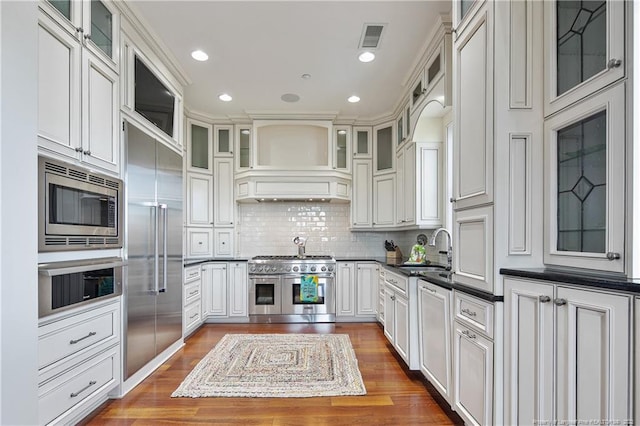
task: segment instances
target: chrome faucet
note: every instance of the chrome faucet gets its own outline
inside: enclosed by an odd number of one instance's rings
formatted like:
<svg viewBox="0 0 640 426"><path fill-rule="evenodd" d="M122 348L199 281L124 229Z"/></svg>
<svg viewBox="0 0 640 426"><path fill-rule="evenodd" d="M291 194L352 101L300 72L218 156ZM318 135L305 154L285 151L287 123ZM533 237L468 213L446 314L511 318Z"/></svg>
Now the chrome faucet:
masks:
<svg viewBox="0 0 640 426"><path fill-rule="evenodd" d="M306 239L302 237L297 236L293 238L293 242L298 246L298 257L300 258L304 258L305 256L305 249Z"/></svg>
<svg viewBox="0 0 640 426"><path fill-rule="evenodd" d="M447 251L439 251L440 254L447 254L447 269L449 272L452 268L452 239L451 235L447 229L442 227L437 229L433 232L429 238L428 245L434 247L436 246L436 238L440 232L444 232L448 238L448 242Z"/></svg>

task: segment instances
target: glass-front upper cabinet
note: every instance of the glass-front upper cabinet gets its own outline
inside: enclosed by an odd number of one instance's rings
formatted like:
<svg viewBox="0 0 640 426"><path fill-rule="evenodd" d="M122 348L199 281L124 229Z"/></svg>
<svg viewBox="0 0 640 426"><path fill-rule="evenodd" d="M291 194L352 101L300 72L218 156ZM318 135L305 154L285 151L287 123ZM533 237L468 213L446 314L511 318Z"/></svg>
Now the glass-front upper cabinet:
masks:
<svg viewBox="0 0 640 426"><path fill-rule="evenodd" d="M187 170L205 173L213 173L212 145L212 126L209 124L190 119L187 119L187 155L188 159L187 166Z"/></svg>
<svg viewBox="0 0 640 426"><path fill-rule="evenodd" d="M374 127L374 174L377 174L387 172L392 172L394 169L395 149L394 140L394 124L385 124Z"/></svg>
<svg viewBox="0 0 640 426"><path fill-rule="evenodd" d="M361 158L371 158L372 154L372 131L371 127L353 127L353 145L354 157Z"/></svg>
<svg viewBox="0 0 640 426"><path fill-rule="evenodd" d="M101 57L117 72L119 36L120 29L119 24L119 15L111 2L104 0L49 0L42 3L42 7L53 17L70 33L76 37L95 54Z"/></svg>
<svg viewBox="0 0 640 426"><path fill-rule="evenodd" d="M219 157L228 157L233 155L233 125L214 125L214 156Z"/></svg>
<svg viewBox="0 0 640 426"><path fill-rule="evenodd" d="M253 167L251 152L251 146L252 126L248 125L236 125L235 127L236 153L235 157L236 171L240 171L249 169Z"/></svg>
<svg viewBox="0 0 640 426"><path fill-rule="evenodd" d="M544 1L545 19L545 58L550 59L546 63L545 78L545 117L593 93L619 79L625 76L625 7L627 2L614 0L610 1L548 1Z"/></svg>
<svg viewBox="0 0 640 426"><path fill-rule="evenodd" d="M334 126L334 169L341 171L349 172L351 169L351 145L350 126Z"/></svg>
<svg viewBox="0 0 640 426"><path fill-rule="evenodd" d="M545 122L545 133L547 140L545 144L545 161L547 181L545 185L547 211L545 217L545 263L555 265L624 273L625 216L625 84L620 84L554 116Z"/></svg>

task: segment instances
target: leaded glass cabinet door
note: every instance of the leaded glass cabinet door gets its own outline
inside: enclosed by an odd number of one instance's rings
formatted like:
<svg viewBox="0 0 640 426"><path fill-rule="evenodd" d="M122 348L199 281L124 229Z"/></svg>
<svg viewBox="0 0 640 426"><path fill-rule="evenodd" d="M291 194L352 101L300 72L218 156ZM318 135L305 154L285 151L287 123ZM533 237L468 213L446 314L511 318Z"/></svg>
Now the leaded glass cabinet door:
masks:
<svg viewBox="0 0 640 426"><path fill-rule="evenodd" d="M625 193L625 128L624 84L611 89L556 115L545 123L545 163L547 180L545 184L547 210L545 220L545 263L549 264L624 273Z"/></svg>
<svg viewBox="0 0 640 426"><path fill-rule="evenodd" d="M625 76L625 42L624 31L625 25L624 16L627 2L614 0L610 1L598 0L563 0L561 1L545 1L545 56L546 60L545 91L545 116L550 115Z"/></svg>

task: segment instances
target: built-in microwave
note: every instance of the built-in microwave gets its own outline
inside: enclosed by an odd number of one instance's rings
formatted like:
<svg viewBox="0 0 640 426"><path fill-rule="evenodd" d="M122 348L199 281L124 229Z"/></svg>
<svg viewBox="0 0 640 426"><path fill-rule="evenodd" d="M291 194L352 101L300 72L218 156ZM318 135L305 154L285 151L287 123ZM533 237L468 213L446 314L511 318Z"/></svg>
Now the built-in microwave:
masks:
<svg viewBox="0 0 640 426"><path fill-rule="evenodd" d="M76 307L101 300L116 297L122 294L122 282L124 261L120 258L106 258L102 259L77 260L39 264L38 298L38 312L40 318Z"/></svg>
<svg viewBox="0 0 640 426"><path fill-rule="evenodd" d="M104 175L70 164L40 156L39 161L38 205L39 209L39 252L67 250L121 248L123 240L123 182L116 178Z"/></svg>

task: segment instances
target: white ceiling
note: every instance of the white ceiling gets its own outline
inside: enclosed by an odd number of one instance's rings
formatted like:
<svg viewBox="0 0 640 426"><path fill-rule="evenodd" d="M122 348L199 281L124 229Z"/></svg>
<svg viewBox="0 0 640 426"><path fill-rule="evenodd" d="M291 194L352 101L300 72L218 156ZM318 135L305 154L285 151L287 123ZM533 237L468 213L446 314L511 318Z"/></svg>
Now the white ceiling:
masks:
<svg viewBox="0 0 640 426"><path fill-rule="evenodd" d="M235 1L134 1L133 7L160 37L193 83L185 89L185 104L189 110L213 117L240 117L255 113L314 114L336 114L341 118L368 120L381 117L392 111L411 82L407 80L427 41L440 14L450 12L450 0L438 1ZM359 44L364 24L386 24L374 62L364 63L358 62ZM194 48L203 50L209 54L208 62L197 62L189 55ZM286 103L280 97L287 93L297 94L301 99L295 103ZM233 101L225 103L216 98L221 92L233 95ZM348 97L354 93L362 99L357 105L347 102ZM300 78L305 73L311 74L310 80Z"/></svg>

